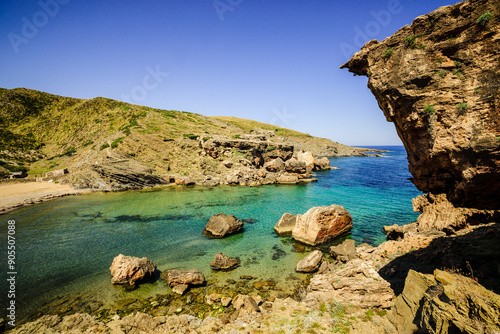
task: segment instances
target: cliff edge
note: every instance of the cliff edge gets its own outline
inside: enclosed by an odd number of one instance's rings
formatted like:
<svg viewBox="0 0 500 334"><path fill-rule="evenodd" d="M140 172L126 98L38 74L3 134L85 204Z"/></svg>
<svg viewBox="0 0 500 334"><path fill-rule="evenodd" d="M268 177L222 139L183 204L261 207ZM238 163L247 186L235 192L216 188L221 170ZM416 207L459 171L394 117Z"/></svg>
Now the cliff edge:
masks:
<svg viewBox="0 0 500 334"><path fill-rule="evenodd" d="M470 0L451 6L442 7L431 13L416 18L410 26L403 27L393 35L380 42L375 40L369 42L345 64L340 66L355 74L369 77L368 86L376 98L388 121L393 122L408 154L409 167L415 186L421 191L445 198L455 207L496 210L500 207L500 2L491 0ZM499 212L486 211L486 221Z"/></svg>

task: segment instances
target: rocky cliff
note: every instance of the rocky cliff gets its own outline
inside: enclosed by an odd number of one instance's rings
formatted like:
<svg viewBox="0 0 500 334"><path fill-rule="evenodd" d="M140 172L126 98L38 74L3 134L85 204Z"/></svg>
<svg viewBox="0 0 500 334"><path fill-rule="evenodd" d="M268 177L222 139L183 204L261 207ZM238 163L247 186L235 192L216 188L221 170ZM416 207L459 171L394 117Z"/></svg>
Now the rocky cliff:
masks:
<svg viewBox="0 0 500 334"><path fill-rule="evenodd" d="M380 42L375 40L369 42L345 64L341 66L356 74L369 77L368 86L376 98L388 121L393 123L408 152L409 168L417 188L425 193L442 194L456 207L496 210L500 208L500 16L500 2L491 0L469 0L452 6L443 7L429 14L417 17L411 25L403 27L393 35Z"/></svg>

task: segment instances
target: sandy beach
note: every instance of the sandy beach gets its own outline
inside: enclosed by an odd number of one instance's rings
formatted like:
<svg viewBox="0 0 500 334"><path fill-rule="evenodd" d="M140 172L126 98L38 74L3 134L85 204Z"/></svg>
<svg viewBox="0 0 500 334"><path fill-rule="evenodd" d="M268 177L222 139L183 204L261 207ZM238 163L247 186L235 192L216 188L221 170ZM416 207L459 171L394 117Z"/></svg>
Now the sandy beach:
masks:
<svg viewBox="0 0 500 334"><path fill-rule="evenodd" d="M61 184L57 184L50 182L31 182L27 183L20 183L0 184L0 214L10 211L16 208L41 202L47 200L68 195L80 194L84 191L75 189L69 185Z"/></svg>

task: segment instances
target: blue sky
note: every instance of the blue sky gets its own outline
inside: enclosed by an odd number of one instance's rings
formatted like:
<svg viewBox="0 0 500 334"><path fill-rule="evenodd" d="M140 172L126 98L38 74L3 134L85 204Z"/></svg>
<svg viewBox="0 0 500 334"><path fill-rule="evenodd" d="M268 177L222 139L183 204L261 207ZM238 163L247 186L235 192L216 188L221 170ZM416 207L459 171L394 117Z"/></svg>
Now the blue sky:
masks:
<svg viewBox="0 0 500 334"><path fill-rule="evenodd" d="M457 0L310 0L268 1L260 0L104 0L43 0L39 1L1 0L0 5L0 88L26 87L60 95L81 98L106 97L152 107L193 112L205 115L223 115L247 118L290 128L350 145L401 145L392 124L387 122L375 99L366 86L367 78L357 77L339 68L362 43L373 38L382 40L416 18L441 6L455 4Z"/></svg>

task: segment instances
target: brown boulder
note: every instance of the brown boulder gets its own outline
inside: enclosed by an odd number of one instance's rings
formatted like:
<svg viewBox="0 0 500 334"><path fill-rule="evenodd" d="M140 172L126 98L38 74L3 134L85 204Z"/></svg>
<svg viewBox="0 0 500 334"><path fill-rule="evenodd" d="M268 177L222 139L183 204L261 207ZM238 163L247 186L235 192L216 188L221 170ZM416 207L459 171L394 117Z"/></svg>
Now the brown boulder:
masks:
<svg viewBox="0 0 500 334"><path fill-rule="evenodd" d="M206 225L204 231L208 236L215 238L222 238L242 231L243 226L243 222L238 219L233 215L228 215L221 213L211 216L209 221Z"/></svg>
<svg viewBox="0 0 500 334"><path fill-rule="evenodd" d="M203 275L197 268L192 270L168 270L166 276L167 284L172 287L178 285L202 285L205 280Z"/></svg>
<svg viewBox="0 0 500 334"><path fill-rule="evenodd" d="M210 263L210 266L215 270L228 271L235 269L236 267L240 266L240 260L237 258L231 258L227 256L222 253L217 253L215 256L214 260Z"/></svg>
<svg viewBox="0 0 500 334"><path fill-rule="evenodd" d="M274 228L275 232L279 235L282 235L291 234L296 223L297 216L289 213L284 213L280 219L277 223Z"/></svg>
<svg viewBox="0 0 500 334"><path fill-rule="evenodd" d="M297 176L292 174L281 174L276 178L276 182L280 184L295 184L299 182L299 180Z"/></svg>
<svg viewBox="0 0 500 334"><path fill-rule="evenodd" d="M113 284L122 284L133 285L137 282L153 276L157 266L150 260L145 257L141 258L129 256L125 256L120 253L113 261L110 269L112 277L111 282Z"/></svg>
<svg viewBox="0 0 500 334"><path fill-rule="evenodd" d="M265 163L264 166L265 169L270 172L280 172L284 170L285 168L285 164L281 158L277 158Z"/></svg>
<svg viewBox="0 0 500 334"><path fill-rule="evenodd" d="M304 174L307 172L306 163L302 161L299 161L295 158L291 158L285 162L285 168L286 172L300 174Z"/></svg>
<svg viewBox="0 0 500 334"><path fill-rule="evenodd" d="M337 237L347 234L352 228L352 218L348 211L343 206L336 205L325 207L316 207L312 208L302 215L298 215L296 225L292 232L293 239L303 243L315 246L326 242Z"/></svg>
<svg viewBox="0 0 500 334"><path fill-rule="evenodd" d="M317 250L315 250L308 255L297 264L296 269L297 272L304 272L309 273L317 271L321 264L323 259L323 255L321 251Z"/></svg>

